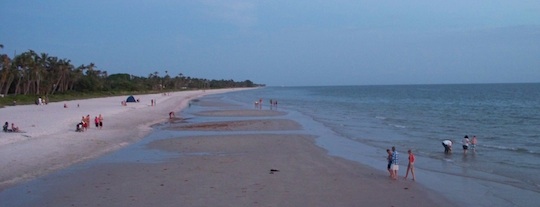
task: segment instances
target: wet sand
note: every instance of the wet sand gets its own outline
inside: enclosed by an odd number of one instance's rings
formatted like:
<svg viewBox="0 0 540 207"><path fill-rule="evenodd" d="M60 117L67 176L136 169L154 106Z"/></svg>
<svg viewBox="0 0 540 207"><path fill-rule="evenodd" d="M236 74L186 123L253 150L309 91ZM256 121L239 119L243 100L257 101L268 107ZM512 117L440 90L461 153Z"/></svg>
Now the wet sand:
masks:
<svg viewBox="0 0 540 207"><path fill-rule="evenodd" d="M175 157L152 163L134 162L97 164L85 169L50 178L50 186L45 190L35 190L40 198L29 201L26 206L38 205L43 206L453 206L441 196L431 193L422 186L412 181L392 180L384 172L350 161L328 155L326 151L314 144L315 137L302 134L301 126L293 120L281 119L271 112L263 112L271 114L266 116L254 115L255 120L237 120L201 123L183 122L173 130L195 133L205 131L216 132L212 135L194 135L155 140L146 144L146 148L175 153ZM221 111L205 112L205 116L229 114L237 119L238 115L253 114L252 110ZM34 191L30 185L26 190L30 196ZM241 134L233 134L236 132L250 132ZM281 133L271 133L277 130ZM226 135L219 134L227 131Z"/></svg>

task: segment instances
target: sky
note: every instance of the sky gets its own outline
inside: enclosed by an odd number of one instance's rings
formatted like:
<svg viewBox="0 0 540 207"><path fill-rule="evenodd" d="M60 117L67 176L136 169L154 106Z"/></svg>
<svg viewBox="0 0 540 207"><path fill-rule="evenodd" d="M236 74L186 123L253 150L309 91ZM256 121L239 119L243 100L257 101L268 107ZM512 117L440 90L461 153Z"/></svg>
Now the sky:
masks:
<svg viewBox="0 0 540 207"><path fill-rule="evenodd" d="M145 77L155 72L164 77L166 70L170 76L180 75L199 78L242 81L247 80L270 86L382 85L399 84L507 83L540 82L540 0L410 0L406 1L366 0L91 0L0 0L0 44L5 46L0 52L12 56L29 50L71 60L74 66L92 63L109 74L124 73Z"/></svg>

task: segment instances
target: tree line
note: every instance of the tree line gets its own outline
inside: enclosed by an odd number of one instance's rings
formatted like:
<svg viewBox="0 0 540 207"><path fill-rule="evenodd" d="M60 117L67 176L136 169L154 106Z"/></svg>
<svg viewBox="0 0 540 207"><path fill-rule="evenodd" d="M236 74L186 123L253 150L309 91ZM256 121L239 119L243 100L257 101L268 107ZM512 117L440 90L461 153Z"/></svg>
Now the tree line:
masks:
<svg viewBox="0 0 540 207"><path fill-rule="evenodd" d="M248 80L238 82L233 80L210 80L202 78L185 77L181 72L173 76L169 75L169 71L165 69L165 75L160 75L157 71L149 74L147 77L133 75L125 73L112 74L110 75L105 70L98 70L94 63L84 64L78 66L74 66L69 59L52 56L46 53L36 53L33 49L17 55L12 58L5 54L0 54L0 94L7 95L41 95L45 96L57 93L80 92L125 91L171 91L193 89L208 89L242 87L252 87L263 86L254 83ZM0 50L4 46L0 44Z"/></svg>

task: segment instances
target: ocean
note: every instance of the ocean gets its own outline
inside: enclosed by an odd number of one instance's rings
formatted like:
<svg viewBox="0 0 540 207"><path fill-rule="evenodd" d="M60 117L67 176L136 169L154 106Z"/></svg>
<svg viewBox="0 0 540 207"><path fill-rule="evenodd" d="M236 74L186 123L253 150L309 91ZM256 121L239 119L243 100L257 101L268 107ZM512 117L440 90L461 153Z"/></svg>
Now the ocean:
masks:
<svg viewBox="0 0 540 207"><path fill-rule="evenodd" d="M417 181L431 189L446 196L461 206L536 206L540 200L540 107L540 84L531 83L527 84L476 84L430 85L354 86L287 87L266 87L258 89L209 96L204 98L216 99L255 108L254 102L263 99L261 110L278 110L288 112L288 117L302 123L304 132L318 136L317 144L327 150L332 155L338 156L377 168L386 173L386 149L395 146L401 154L400 159L400 177L404 176L407 164L406 151L410 148L416 156ZM469 150L465 155L461 146L462 139L465 135L478 137L478 144L475 150ZM443 153L444 149L441 143L445 139L454 140L453 153L449 155ZM277 108L270 108L270 100L277 101ZM186 109L186 117L194 109Z"/></svg>

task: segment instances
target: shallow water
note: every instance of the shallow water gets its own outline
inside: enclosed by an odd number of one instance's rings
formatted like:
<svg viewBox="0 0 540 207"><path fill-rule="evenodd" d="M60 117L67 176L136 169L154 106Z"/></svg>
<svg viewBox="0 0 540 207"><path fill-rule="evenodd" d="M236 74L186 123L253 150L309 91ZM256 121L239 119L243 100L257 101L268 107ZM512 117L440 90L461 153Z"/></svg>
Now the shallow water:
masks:
<svg viewBox="0 0 540 207"><path fill-rule="evenodd" d="M406 168L406 151L411 148L417 157L416 165L419 182L440 193L444 194L461 205L490 206L517 206L536 205L540 200L540 177L536 174L540 169L540 103L540 84L481 84L477 85L420 85L398 86L347 86L325 87L269 87L255 90L216 95L207 98L221 99L250 107L255 100L263 99L263 110L270 110L269 99L278 100L278 110L289 111L289 117L300 122L308 132L319 136L317 142L332 154L385 170L385 149L395 145L401 153L401 172L404 173ZM476 152L470 150L465 156L461 148L461 140L464 135L477 136L479 141ZM454 152L450 155L444 155L441 143L443 139L454 139Z"/></svg>

